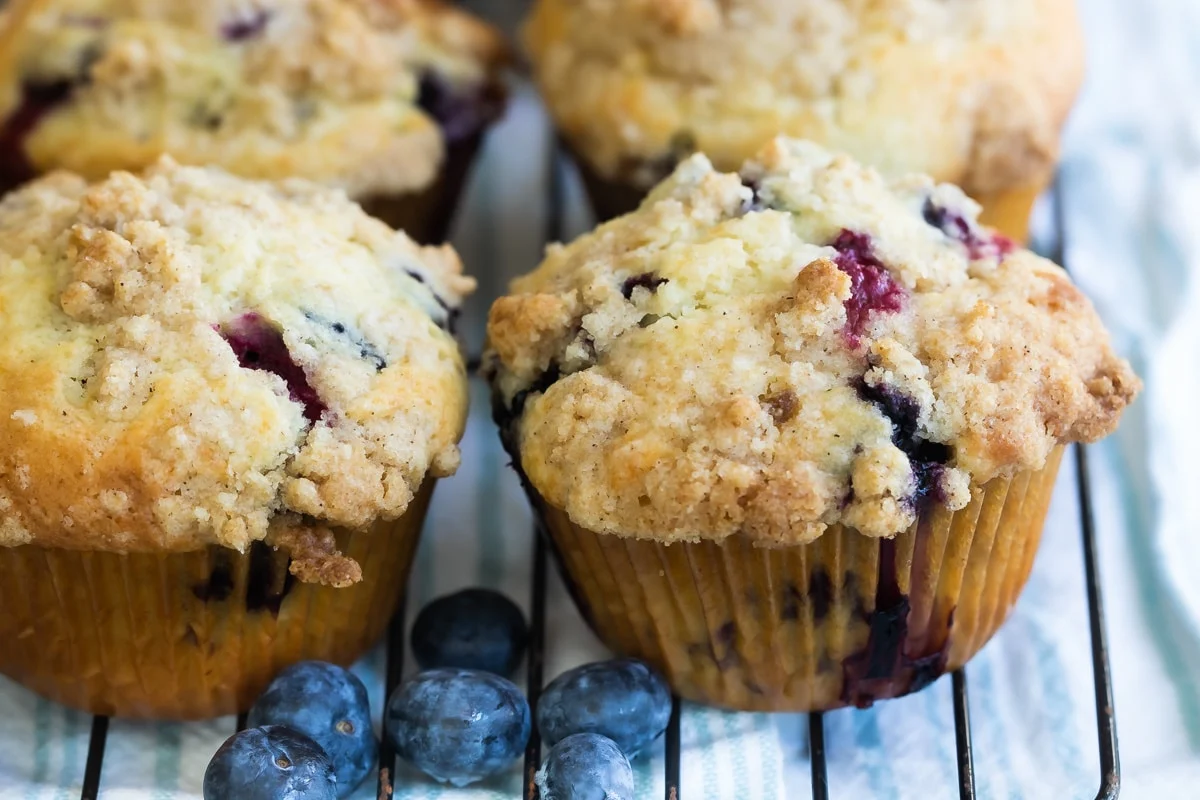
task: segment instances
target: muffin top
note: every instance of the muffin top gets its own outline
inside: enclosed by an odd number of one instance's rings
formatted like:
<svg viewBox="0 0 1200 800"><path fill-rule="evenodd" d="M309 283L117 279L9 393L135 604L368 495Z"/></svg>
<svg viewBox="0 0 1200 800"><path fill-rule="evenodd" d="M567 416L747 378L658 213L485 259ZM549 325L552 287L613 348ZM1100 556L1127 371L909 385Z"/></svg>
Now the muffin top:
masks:
<svg viewBox="0 0 1200 800"><path fill-rule="evenodd" d="M1039 182L1048 177L1057 153L1058 132L1080 83L1083 63L1081 36L1072 0L546 0L538 0L525 34L544 96L571 145L602 176L648 188L692 149L706 153L720 169L735 170L769 138L778 134L806 137L852 155L894 176L916 171L957 183L974 196Z"/></svg>
<svg viewBox="0 0 1200 800"><path fill-rule="evenodd" d="M634 211L565 246L552 246L540 268L516 281L490 312L487 366L507 444L540 497L590 530L661 540L719 539L740 532L762 543L801 544L837 522L875 537L906 530L930 502L961 509L979 485L996 476L1042 467L1056 444L1096 439L1110 433L1141 385L1126 362L1113 354L1099 318L1062 269L976 224L977 206L956 188L916 176L889 183L873 170L807 142L778 138L737 173L719 173L703 155L691 156Z"/></svg>
<svg viewBox="0 0 1200 800"><path fill-rule="evenodd" d="M22 32L12 81L0 88L0 166L18 180L59 167L96 179L115 169L141 169L165 152L187 164L213 164L252 178L304 177L361 196L416 191L433 183L449 145L478 131L500 111L499 70L506 53L499 33L464 13L431 0L54 0Z"/></svg>
<svg viewBox="0 0 1200 800"><path fill-rule="evenodd" d="M254 540L311 531L326 536L328 526L356 527L403 514L426 475L450 475L457 466L467 401L464 368L450 328L463 293L474 288L451 248L420 248L337 193L296 179L276 185L246 181L213 168L181 167L166 158L140 176L120 172L92 185L75 176L55 172L5 197L0 210L0 543L118 551L186 551L212 543L242 550Z"/></svg>

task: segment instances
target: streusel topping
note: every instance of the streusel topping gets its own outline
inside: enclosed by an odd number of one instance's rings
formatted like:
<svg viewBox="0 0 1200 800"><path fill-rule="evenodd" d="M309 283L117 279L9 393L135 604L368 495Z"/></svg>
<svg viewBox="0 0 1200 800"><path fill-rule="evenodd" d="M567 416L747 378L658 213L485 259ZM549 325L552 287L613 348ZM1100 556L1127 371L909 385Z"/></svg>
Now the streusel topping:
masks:
<svg viewBox="0 0 1200 800"><path fill-rule="evenodd" d="M809 542L831 524L845 524L872 536L891 536L909 527L927 502L961 509L974 489L996 475L1040 468L1057 443L1095 440L1112 431L1141 384L1125 362L1114 354L1094 309L1060 268L976 224L977 206L956 188L916 176L889 183L873 170L807 142L777 138L737 173L719 173L703 155L688 158L637 210L565 245L551 247L541 267L517 281L490 312L488 364L506 440L537 493L590 530L663 540L718 539L739 532L765 543Z"/></svg>
<svg viewBox="0 0 1200 800"><path fill-rule="evenodd" d="M433 0L55 0L23 30L13 84L2 87L0 156L12 162L5 171L35 174L61 167L95 179L114 169L139 169L166 152L187 164L213 164L252 178L302 177L347 190L352 196L411 192L428 186L439 172L448 139L464 126L463 115L493 113L496 99L485 96L505 53L499 33L457 9Z"/></svg>
<svg viewBox="0 0 1200 800"><path fill-rule="evenodd" d="M720 169L735 170L770 137L780 134L805 137L853 155L895 176L916 170L960 184L972 195L1037 184L1048 176L1056 156L1058 132L1081 80L1083 65L1081 32L1072 0L666 0L537 0L525 36L547 104L570 143L602 176L649 187L682 155L693 150L707 154Z"/></svg>
<svg viewBox="0 0 1200 800"><path fill-rule="evenodd" d="M215 543L242 550L255 539L334 526L357 527L403 514L423 480L456 470L467 402L464 368L451 329L462 297L474 287L451 248L422 248L368 215L339 192L294 180L275 185L238 179L214 168L181 167L166 158L140 176L119 172L93 185L75 176L54 172L0 201L0 545L36 544L97 550L186 550Z"/></svg>

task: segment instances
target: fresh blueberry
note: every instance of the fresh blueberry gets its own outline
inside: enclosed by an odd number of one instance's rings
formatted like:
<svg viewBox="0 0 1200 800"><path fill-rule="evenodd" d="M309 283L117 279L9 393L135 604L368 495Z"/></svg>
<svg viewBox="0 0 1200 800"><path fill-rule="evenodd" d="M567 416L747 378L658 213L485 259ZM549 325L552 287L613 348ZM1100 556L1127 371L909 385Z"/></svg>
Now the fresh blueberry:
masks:
<svg viewBox="0 0 1200 800"><path fill-rule="evenodd" d="M411 643L415 659L422 669L449 667L480 670L508 677L516 670L524 654L528 632L522 612L513 602L503 595L488 589L469 589L433 600L417 616L411 635Z"/></svg>
<svg viewBox="0 0 1200 800"><path fill-rule="evenodd" d="M576 733L597 733L612 739L628 757L632 757L658 737L666 729L671 711L671 693L664 679L643 662L632 659L618 659L585 665L562 674L547 686L537 706L538 728L544 741L550 746Z"/></svg>
<svg viewBox="0 0 1200 800"><path fill-rule="evenodd" d="M634 793L633 775L628 759L615 742L606 737L591 733L579 733L567 737L553 746L535 779L540 791L541 800L632 800Z"/></svg>
<svg viewBox="0 0 1200 800"><path fill-rule="evenodd" d="M231 736L217 751L206 770L203 781L203 800L333 800L337 799L337 781L332 764L320 746L308 737L282 726L269 725L244 730Z"/></svg>
<svg viewBox="0 0 1200 800"><path fill-rule="evenodd" d="M336 772L340 797L348 796L372 769L377 759L378 745L372 730L367 690L357 677L342 667L322 662L308 661L298 663L286 669L277 676L250 709L246 723L251 726L282 725L308 736L325 751Z"/></svg>
<svg viewBox="0 0 1200 800"><path fill-rule="evenodd" d="M522 753L530 734L531 718L528 703L518 687L506 679L487 672L447 668L421 672L397 688L389 700L385 718L385 727L400 756L435 779L461 787L504 770Z"/></svg>

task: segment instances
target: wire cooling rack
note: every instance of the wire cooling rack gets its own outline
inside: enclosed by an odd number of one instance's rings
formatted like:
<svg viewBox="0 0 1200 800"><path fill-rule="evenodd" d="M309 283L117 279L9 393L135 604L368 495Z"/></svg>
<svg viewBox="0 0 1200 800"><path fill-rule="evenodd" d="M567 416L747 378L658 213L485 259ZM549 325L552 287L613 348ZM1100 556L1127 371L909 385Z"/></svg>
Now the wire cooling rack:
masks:
<svg viewBox="0 0 1200 800"><path fill-rule="evenodd" d="M1100 771L1097 800L1116 800L1120 790L1120 773L1113 693L1096 547L1094 516L1086 446L1074 445L1092 657ZM545 535L535 530L531 575L530 632L527 667L527 698L535 708L544 684L546 585L548 556ZM966 668L951 673L955 730L958 789L962 800L974 800L976 793ZM563 150L557 145L550 149L547 189L548 208L545 235L547 243L565 239L564 215L566 172ZM82 800L99 800L109 718L95 715L92 724L81 796ZM808 715L812 794L814 800L830 799L823 715L817 711ZM665 736L665 800L682 800L680 735L681 705L676 697ZM384 697L389 697L402 678L405 636L405 610L402 603L387 629ZM523 772L524 780L522 800L539 800L534 778L542 757L541 741L535 726L525 751ZM378 788L378 800L392 800L396 753L385 735L381 743ZM1052 195L1054 241L1046 254L1065 267L1062 192L1055 190ZM245 726L245 714L237 719L238 730Z"/></svg>

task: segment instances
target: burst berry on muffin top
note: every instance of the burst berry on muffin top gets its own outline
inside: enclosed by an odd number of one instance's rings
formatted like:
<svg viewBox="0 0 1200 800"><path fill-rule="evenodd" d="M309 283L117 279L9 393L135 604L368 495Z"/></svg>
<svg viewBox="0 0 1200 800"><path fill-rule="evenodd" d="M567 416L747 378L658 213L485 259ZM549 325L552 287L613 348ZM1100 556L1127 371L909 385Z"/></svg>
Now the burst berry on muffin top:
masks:
<svg viewBox="0 0 1200 800"><path fill-rule="evenodd" d="M0 168L10 179L23 179L53 168L66 168L93 179L116 169L139 169L166 152L187 164L216 164L242 176L273 179L296 176L339 187L356 196L413 192L432 184L449 144L482 128L499 111L497 72L506 55L499 33L461 11L431 0L55 0L22 31L13 84L0 88Z"/></svg>
<svg viewBox="0 0 1200 800"><path fill-rule="evenodd" d="M888 183L874 171L810 143L777 138L737 173L718 173L703 155L689 158L634 212L548 253L546 261L494 305L489 322L488 366L507 443L538 494L590 530L666 540L724 537L740 531L761 542L803 543L837 522L874 536L890 536L908 527L927 503L962 509L974 488L995 476L1041 467L1058 443L1094 440L1111 432L1140 385L1127 363L1113 354L1099 318L1062 269L976 224L976 205L957 189L919 176Z"/></svg>
<svg viewBox="0 0 1200 800"><path fill-rule="evenodd" d="M102 550L186 550L214 543L242 550L253 541L286 531L362 526L402 515L425 478L454 472L467 403L464 368L451 329L462 295L474 287L451 248L421 248L363 212L341 193L296 180L271 185L240 179L214 168L181 167L166 158L141 176L120 172L97 184L60 172L36 180L0 203L0 542Z"/></svg>

